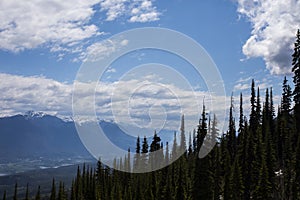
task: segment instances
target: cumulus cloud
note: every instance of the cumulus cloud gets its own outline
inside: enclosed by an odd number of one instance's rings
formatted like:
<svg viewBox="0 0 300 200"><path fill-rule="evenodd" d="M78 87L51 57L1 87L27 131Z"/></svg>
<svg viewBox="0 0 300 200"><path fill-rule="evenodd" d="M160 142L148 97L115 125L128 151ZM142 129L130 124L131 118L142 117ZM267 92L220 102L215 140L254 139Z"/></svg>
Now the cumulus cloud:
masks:
<svg viewBox="0 0 300 200"><path fill-rule="evenodd" d="M157 12L156 7L153 7L152 2L149 0L141 0L140 3L133 7L131 11L132 16L131 17L129 20L131 22L142 22L155 21L159 20L159 16L160 14L161 13Z"/></svg>
<svg viewBox="0 0 300 200"><path fill-rule="evenodd" d="M238 4L238 11L241 15L246 17L252 23L252 30L251 35L243 46L243 52L248 58L255 57L261 57L264 59L267 69L273 74L281 74L290 73L291 65L291 59L293 44L295 41L295 35L300 23L300 1L296 0L254 0L256 1L248 0L237 0Z"/></svg>
<svg viewBox="0 0 300 200"><path fill-rule="evenodd" d="M37 0L29 1L5 0L0 3L1 10L0 15L0 48L16 52L26 49L31 49L47 43L54 43L59 45L64 44L71 44L99 34L98 26L89 23L90 19L93 15L95 11L93 10L92 6L96 4L97 0L82 1L78 0L72 1L41 1Z"/></svg>
<svg viewBox="0 0 300 200"><path fill-rule="evenodd" d="M0 4L0 49L15 52L19 52L27 49L31 49L39 47L45 47L49 48L51 52L60 52L71 53L82 52L82 42L103 34L98 25L96 25L97 20L92 20L96 12L103 12L107 16L106 20L109 21L115 20L120 17L125 17L128 22L145 22L158 20L159 13L153 5L151 1L129 0L88 0L84 1L78 0L68 0L64 1L52 0L33 0L29 1L7 0L2 0ZM135 13L130 12L134 7L139 11ZM100 10L95 10L99 7L95 6L100 4ZM128 20L134 17L134 20Z"/></svg>
<svg viewBox="0 0 300 200"><path fill-rule="evenodd" d="M0 98L1 106L1 116L12 115L22 113L30 110L43 111L49 113L59 113L63 115L70 114L71 105L70 102L71 102L72 86L64 84L51 79L47 79L43 77L35 76L28 77L12 75L8 74L0 74L0 90L2 94Z"/></svg>
<svg viewBox="0 0 300 200"><path fill-rule="evenodd" d="M101 0L100 4L101 8L102 11L106 11L106 20L108 21L112 21L119 17L124 16L128 16L129 18L128 22L148 22L155 21L159 20L160 13L157 9L153 4L151 0Z"/></svg>

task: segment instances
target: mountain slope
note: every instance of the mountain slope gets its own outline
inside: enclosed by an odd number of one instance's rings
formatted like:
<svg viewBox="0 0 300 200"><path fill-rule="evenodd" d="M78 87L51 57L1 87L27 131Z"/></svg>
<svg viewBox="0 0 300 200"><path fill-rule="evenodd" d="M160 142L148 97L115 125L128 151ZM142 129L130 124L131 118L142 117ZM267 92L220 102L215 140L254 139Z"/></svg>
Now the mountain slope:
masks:
<svg viewBox="0 0 300 200"><path fill-rule="evenodd" d="M23 158L41 156L64 156L68 155L89 156L89 154L81 142L78 136L73 122L66 122L56 117L48 115L40 116L17 115L10 117L0 118L0 158L2 159Z"/></svg>

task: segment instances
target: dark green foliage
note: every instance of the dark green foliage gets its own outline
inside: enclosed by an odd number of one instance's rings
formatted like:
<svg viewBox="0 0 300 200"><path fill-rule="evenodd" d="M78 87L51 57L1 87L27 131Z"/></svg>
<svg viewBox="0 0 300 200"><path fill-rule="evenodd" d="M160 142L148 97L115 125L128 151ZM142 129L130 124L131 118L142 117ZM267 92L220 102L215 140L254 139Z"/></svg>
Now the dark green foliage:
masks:
<svg viewBox="0 0 300 200"><path fill-rule="evenodd" d="M35 200L41 200L40 186L38 186L38 188L35 198Z"/></svg>
<svg viewBox="0 0 300 200"><path fill-rule="evenodd" d="M29 191L28 184L27 182L25 196L25 200L29 200Z"/></svg>
<svg viewBox="0 0 300 200"><path fill-rule="evenodd" d="M13 200L17 200L18 198L17 199L17 194L18 186L16 182L15 187L14 193Z"/></svg>
<svg viewBox="0 0 300 200"><path fill-rule="evenodd" d="M294 89L293 93L294 97L294 120L299 123L296 123L296 133L293 139L295 140L293 141L298 141L298 138L300 134L300 90L300 29L298 29L296 37L296 41L294 45L294 52L292 56L292 72L294 73L293 80L295 86Z"/></svg>
<svg viewBox="0 0 300 200"><path fill-rule="evenodd" d="M1 199L6 200L6 191L4 191L3 196L3 198Z"/></svg>
<svg viewBox="0 0 300 200"><path fill-rule="evenodd" d="M239 113L240 111L239 115L240 113L239 122L239 127L238 131L240 135L244 130L244 121L243 106L243 96L241 92L240 94L240 104Z"/></svg>
<svg viewBox="0 0 300 200"><path fill-rule="evenodd" d="M296 37L296 41L294 45L294 52L292 56L292 72L294 73L293 80L295 86L293 94L294 92L294 101L296 105L300 105L300 30L298 29Z"/></svg>
<svg viewBox="0 0 300 200"><path fill-rule="evenodd" d="M295 161L296 159L295 166L295 179L293 183L293 197L298 200L299 198L300 200L300 136L298 139L296 152Z"/></svg>
<svg viewBox="0 0 300 200"><path fill-rule="evenodd" d="M181 120L181 124L180 133L181 131L180 138L180 147L179 145L180 150L179 148L180 153L186 151L187 149L186 144L185 129L184 119L184 115L183 114Z"/></svg>
<svg viewBox="0 0 300 200"><path fill-rule="evenodd" d="M255 84L254 80L252 80L251 91L251 97L250 101L251 105L250 120L249 122L250 124L250 129L252 133L255 133L258 127L258 122L256 108L256 99L255 88Z"/></svg>
<svg viewBox="0 0 300 200"><path fill-rule="evenodd" d="M56 200L56 190L55 181L53 177L52 183L52 187L50 196L50 200Z"/></svg>
<svg viewBox="0 0 300 200"><path fill-rule="evenodd" d="M234 162L236 150L236 135L235 120L233 116L233 108L234 110L233 101L233 94L231 97L231 104L229 112L229 128L226 136L227 142L227 148L229 152L230 160L231 165Z"/></svg>
<svg viewBox="0 0 300 200"><path fill-rule="evenodd" d="M231 184L232 198L234 200L238 200L243 199L244 190L243 179L243 175L241 169L241 167L237 158L234 162L234 163L231 170L231 175L230 180Z"/></svg>
<svg viewBox="0 0 300 200"><path fill-rule="evenodd" d="M66 200L67 198L64 185L61 181L59 184L59 187L58 196L57 200ZM87 191L87 188L86 189Z"/></svg>

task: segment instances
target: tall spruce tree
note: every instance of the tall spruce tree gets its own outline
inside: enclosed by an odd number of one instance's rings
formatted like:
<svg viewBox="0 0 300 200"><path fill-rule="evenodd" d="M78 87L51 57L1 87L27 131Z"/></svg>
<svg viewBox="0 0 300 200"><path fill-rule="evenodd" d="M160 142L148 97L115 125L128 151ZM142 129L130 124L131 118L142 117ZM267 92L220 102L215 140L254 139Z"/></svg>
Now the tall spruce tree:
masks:
<svg viewBox="0 0 300 200"><path fill-rule="evenodd" d="M210 167L211 165L211 161L209 153L208 155L207 155L203 158L199 159L198 155L195 160L194 182L193 185L193 199L211 199L213 196L214 187L213 186L213 179ZM197 153L199 153L199 156L203 156L200 151L204 142L208 130L206 113L205 106L203 103L203 110L199 122L197 134Z"/></svg>
<svg viewBox="0 0 300 200"><path fill-rule="evenodd" d="M239 134L242 134L244 129L244 120L243 105L243 95L244 94L240 93L240 99L239 114L239 128L238 130Z"/></svg>
<svg viewBox="0 0 300 200"><path fill-rule="evenodd" d="M226 138L227 138L227 148L229 152L230 158L230 163L233 164L235 158L236 148L236 135L235 120L233 116L233 111L234 107L233 100L233 95L232 93L231 99L231 103L229 113L229 130L228 130Z"/></svg>
<svg viewBox="0 0 300 200"><path fill-rule="evenodd" d="M134 156L134 161L133 170L134 172L138 172L139 170L140 158L141 154L140 156L141 151L140 138L138 135L136 143L136 147L135 151L136 149Z"/></svg>
<svg viewBox="0 0 300 200"><path fill-rule="evenodd" d="M55 180L53 177L52 183L52 187L50 196L50 200L56 200L56 191Z"/></svg>
<svg viewBox="0 0 300 200"><path fill-rule="evenodd" d="M294 108L294 112L296 120L296 122L299 122L300 120L300 29L298 29L296 36L296 41L294 44L294 52L292 56L292 72L294 73L293 80L293 81L295 85L293 93L294 97L294 101L295 105ZM297 123L297 133L300 134L300 123Z"/></svg>
<svg viewBox="0 0 300 200"><path fill-rule="evenodd" d="M6 190L4 190L3 196L2 200L6 200Z"/></svg>
<svg viewBox="0 0 300 200"><path fill-rule="evenodd" d="M230 179L232 190L231 188L232 193L232 197L231 199L235 200L239 200L243 199L244 189L243 181L243 177L241 169L241 167L239 164L239 163L238 159L235 159L234 163L231 170L231 175Z"/></svg>
<svg viewBox="0 0 300 200"><path fill-rule="evenodd" d="M27 182L25 196L25 200L29 200L29 187Z"/></svg>
<svg viewBox="0 0 300 200"><path fill-rule="evenodd" d="M171 158L172 162L176 160L178 156L178 150L177 137L176 130L174 133L173 144L171 154Z"/></svg>
<svg viewBox="0 0 300 200"><path fill-rule="evenodd" d="M19 184L15 183L14 193L13 200L17 200L18 199L17 195L18 197L18 185Z"/></svg>
<svg viewBox="0 0 300 200"><path fill-rule="evenodd" d="M256 100L255 83L253 78L251 86L251 97L250 101L251 107L249 124L251 132L253 133L251 134L255 134L255 133L258 127L257 113L256 108Z"/></svg>
<svg viewBox="0 0 300 200"><path fill-rule="evenodd" d="M35 200L41 200L41 196L40 187L39 185L38 188L35 198Z"/></svg>
<svg viewBox="0 0 300 200"><path fill-rule="evenodd" d="M297 147L296 149L295 164L295 168L294 166L295 172L295 176L293 184L293 198L297 200L300 200L300 137L298 137Z"/></svg>
<svg viewBox="0 0 300 200"><path fill-rule="evenodd" d="M182 115L181 120L180 135L180 148L179 152L182 153L186 151L187 150L186 143L185 130L184 115Z"/></svg>
<svg viewBox="0 0 300 200"><path fill-rule="evenodd" d="M147 167L148 163L148 150L149 152L148 147L149 149L147 138L145 135L142 143L141 162L142 163L140 163L143 168Z"/></svg>

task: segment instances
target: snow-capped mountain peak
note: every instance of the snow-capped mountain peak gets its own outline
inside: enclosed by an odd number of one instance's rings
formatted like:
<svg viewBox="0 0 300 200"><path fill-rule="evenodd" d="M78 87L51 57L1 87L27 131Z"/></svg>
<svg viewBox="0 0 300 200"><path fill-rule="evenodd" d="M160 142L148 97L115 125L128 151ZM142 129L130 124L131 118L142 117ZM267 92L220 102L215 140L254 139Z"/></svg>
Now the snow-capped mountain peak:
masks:
<svg viewBox="0 0 300 200"><path fill-rule="evenodd" d="M46 115L44 112L40 112L39 110L39 112L33 111L27 111L24 115L26 119L37 118L41 118Z"/></svg>

